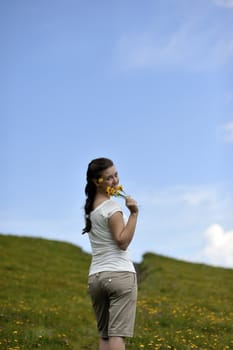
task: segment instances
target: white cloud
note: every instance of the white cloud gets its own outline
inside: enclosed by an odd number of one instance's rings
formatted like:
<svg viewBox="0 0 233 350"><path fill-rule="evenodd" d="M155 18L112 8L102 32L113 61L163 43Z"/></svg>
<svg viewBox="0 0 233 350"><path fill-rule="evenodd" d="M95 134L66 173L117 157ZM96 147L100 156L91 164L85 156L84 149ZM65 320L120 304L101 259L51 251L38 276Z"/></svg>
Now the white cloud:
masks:
<svg viewBox="0 0 233 350"><path fill-rule="evenodd" d="M233 121L231 122L230 122L224 125L223 128L225 132L225 141L229 143L233 143Z"/></svg>
<svg viewBox="0 0 233 350"><path fill-rule="evenodd" d="M216 5L228 8L233 8L233 0L214 0L214 1Z"/></svg>
<svg viewBox="0 0 233 350"><path fill-rule="evenodd" d="M208 261L210 264L228 267L233 267L233 230L226 232L225 233L223 229L219 224L214 224L209 227L204 233L204 237L206 241L206 245L203 251L203 256L208 259Z"/></svg>

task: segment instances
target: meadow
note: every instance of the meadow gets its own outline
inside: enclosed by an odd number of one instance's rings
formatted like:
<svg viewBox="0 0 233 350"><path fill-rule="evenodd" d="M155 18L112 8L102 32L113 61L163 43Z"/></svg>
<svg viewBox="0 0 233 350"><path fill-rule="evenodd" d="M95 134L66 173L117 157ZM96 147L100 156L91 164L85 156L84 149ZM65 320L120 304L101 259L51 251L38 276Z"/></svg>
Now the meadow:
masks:
<svg viewBox="0 0 233 350"><path fill-rule="evenodd" d="M77 246L67 243L35 238L0 235L0 282L0 349L7 350L32 350L36 349L49 350L97 350L98 335L87 288L87 275L91 257ZM136 265L139 283L137 313L135 329L135 337L127 340L127 349L135 350L142 349L150 350L165 349L181 350L200 349L226 350L233 349L233 270L213 267L202 264L196 264L184 262L150 253L146 253L141 263Z"/></svg>

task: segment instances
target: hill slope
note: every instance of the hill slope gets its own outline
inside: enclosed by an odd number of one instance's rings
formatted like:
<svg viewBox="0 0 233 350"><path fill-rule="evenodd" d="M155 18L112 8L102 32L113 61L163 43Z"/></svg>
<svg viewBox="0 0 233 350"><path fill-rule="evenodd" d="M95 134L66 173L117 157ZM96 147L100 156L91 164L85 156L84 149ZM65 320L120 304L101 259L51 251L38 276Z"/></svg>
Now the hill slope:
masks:
<svg viewBox="0 0 233 350"><path fill-rule="evenodd" d="M0 271L1 277L0 300L0 349L17 350L31 350L35 349L52 350L66 349L79 350L93 350L97 348L97 332L86 285L91 256L72 244L40 239L0 235ZM127 340L127 349L135 350L140 349L218 349L225 350L233 348L232 336L233 332L232 322L233 318L233 270L182 262L148 253L144 255L143 261L138 267L140 279L136 325L134 338Z"/></svg>

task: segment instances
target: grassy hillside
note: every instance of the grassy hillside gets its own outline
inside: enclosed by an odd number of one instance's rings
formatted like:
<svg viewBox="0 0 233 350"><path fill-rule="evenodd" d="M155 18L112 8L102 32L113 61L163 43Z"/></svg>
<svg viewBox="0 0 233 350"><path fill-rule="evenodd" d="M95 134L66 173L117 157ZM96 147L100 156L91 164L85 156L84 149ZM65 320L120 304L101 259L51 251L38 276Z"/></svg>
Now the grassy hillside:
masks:
<svg viewBox="0 0 233 350"><path fill-rule="evenodd" d="M17 350L32 350L36 349L51 350L65 349L70 350L96 350L98 338L90 301L86 287L88 268L90 261L90 255L86 254L79 248L71 244L39 239L0 235L0 272L1 276L0 295L0 349ZM183 262L147 253L144 257L143 262L138 266L140 279L135 337L127 340L127 349L135 350L140 349L175 349L179 350L200 349L214 349L225 350L233 348L233 270Z"/></svg>

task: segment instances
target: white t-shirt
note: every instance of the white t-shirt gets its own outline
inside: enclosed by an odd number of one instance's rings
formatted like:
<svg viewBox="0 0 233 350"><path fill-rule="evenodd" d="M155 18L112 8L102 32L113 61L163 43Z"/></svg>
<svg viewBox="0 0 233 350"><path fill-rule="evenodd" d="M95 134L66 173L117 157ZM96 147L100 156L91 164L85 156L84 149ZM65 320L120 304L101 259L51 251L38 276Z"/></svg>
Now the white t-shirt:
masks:
<svg viewBox="0 0 233 350"><path fill-rule="evenodd" d="M92 230L88 233L91 245L92 251L92 260L91 265L89 271L89 275L91 275L103 271L126 271L135 272L134 266L130 258L129 251L120 249L113 237L109 229L108 220L114 213L119 211L123 213L122 209L118 203L110 199L102 203L91 212L90 217L92 225ZM123 214L125 222L127 222L127 217Z"/></svg>

